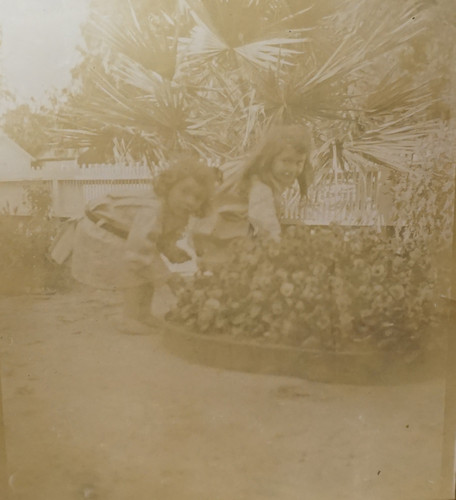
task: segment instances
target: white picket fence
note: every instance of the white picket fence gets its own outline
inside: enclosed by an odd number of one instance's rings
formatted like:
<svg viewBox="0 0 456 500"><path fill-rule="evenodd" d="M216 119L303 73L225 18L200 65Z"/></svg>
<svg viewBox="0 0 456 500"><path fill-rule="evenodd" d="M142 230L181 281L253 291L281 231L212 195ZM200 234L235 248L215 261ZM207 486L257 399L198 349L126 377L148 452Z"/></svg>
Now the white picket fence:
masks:
<svg viewBox="0 0 456 500"><path fill-rule="evenodd" d="M282 205L283 221L291 223L298 221L310 225L326 225L332 223L348 225L385 225L387 217L385 207L391 200L385 200L382 191L382 182L381 173L373 171L366 174L354 173L349 176L332 176L323 180L317 185L310 188L307 197L304 201L300 200L299 193L292 189L284 194Z"/></svg>
<svg viewBox="0 0 456 500"><path fill-rule="evenodd" d="M52 214L58 217L77 217L81 216L88 201L105 195L110 192L143 191L150 189L153 177L161 171L163 167L157 166L151 169L145 164L124 165L116 164L100 164L80 166L74 162L65 164L48 164L32 170L27 177L15 178L14 171L4 171L0 183L0 199L5 207L5 202L20 215L26 215L28 210L25 198L25 189L38 183L47 185L52 195ZM332 222L351 225L384 225L384 215L379 208L381 177L379 172L372 171L364 175L352 173L350 177L339 175L331 175L310 189L304 204L300 199L297 189L291 189L284 194L282 206L283 221L290 223L300 222L307 224L325 225Z"/></svg>
<svg viewBox="0 0 456 500"><path fill-rule="evenodd" d="M35 186L48 186L52 196L52 215L59 217L77 217L81 216L88 201L115 191L134 191L150 189L153 176L161 169L157 166L154 172L145 164L126 165L112 164L78 165L74 162L67 164L46 164L41 167L31 168L27 175L15 176L14 169L3 170L0 182L0 196L1 208L6 208L19 215L26 215L30 212L26 200L26 189Z"/></svg>

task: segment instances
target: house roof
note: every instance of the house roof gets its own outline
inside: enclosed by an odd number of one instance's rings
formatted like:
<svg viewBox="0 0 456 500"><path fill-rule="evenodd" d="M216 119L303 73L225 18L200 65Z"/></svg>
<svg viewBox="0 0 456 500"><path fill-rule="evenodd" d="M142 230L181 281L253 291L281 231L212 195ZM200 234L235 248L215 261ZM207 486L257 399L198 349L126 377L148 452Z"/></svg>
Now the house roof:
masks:
<svg viewBox="0 0 456 500"><path fill-rule="evenodd" d="M1 130L0 131L0 180L14 179L23 180L33 177L33 171L31 167L31 164L34 158Z"/></svg>
<svg viewBox="0 0 456 500"><path fill-rule="evenodd" d="M32 163L32 166L37 167L42 166L43 164L55 162L68 161L76 160L79 154L77 149L68 149L53 148L49 149L46 149L41 152L40 155L35 158Z"/></svg>

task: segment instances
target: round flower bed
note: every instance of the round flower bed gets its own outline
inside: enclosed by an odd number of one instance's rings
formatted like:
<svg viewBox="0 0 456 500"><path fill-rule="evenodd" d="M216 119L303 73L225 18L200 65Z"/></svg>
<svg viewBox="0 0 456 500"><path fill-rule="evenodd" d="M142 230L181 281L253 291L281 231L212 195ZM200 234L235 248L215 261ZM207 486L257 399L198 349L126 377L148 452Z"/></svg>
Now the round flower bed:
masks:
<svg viewBox="0 0 456 500"><path fill-rule="evenodd" d="M337 359L353 365L357 360L377 376L384 370L392 370L394 364L401 369L419 364L422 372L423 355L427 360L438 350L439 342L436 336L437 307L434 291L432 265L424 247L416 242L387 237L369 228L344 229L337 226L318 228L290 226L279 243L261 239L237 241L229 250L230 258L216 270L199 272L191 282L186 282L178 291L178 304L167 318L188 332L216 340L219 347L227 343L268 349L275 347L288 352L317 354L318 362L333 365L325 368L325 379L338 378L341 370Z"/></svg>

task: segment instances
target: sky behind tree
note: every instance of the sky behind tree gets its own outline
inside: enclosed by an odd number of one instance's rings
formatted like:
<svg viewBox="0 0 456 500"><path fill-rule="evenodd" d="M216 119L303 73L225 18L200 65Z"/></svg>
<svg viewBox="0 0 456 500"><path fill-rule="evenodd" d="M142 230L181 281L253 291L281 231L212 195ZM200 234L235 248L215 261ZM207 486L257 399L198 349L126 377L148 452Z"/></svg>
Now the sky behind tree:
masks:
<svg viewBox="0 0 456 500"><path fill-rule="evenodd" d="M0 49L0 67L5 85L16 97L20 103L34 98L38 104L46 102L46 93L55 88L59 89L69 85L71 80L70 71L80 58L76 48L82 41L80 27L88 13L88 0L0 0L0 25L2 32L2 45Z"/></svg>

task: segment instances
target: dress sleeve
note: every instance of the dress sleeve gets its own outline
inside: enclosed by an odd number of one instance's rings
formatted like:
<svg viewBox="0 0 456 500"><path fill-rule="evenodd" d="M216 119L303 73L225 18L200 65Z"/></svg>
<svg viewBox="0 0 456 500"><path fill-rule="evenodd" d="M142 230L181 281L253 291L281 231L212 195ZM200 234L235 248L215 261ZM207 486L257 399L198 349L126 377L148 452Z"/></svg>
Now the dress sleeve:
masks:
<svg viewBox="0 0 456 500"><path fill-rule="evenodd" d="M281 228L276 209L274 197L273 193L270 187L261 182L254 182L249 193L248 208L248 218L253 227L256 234L269 236L275 240L279 240L280 238Z"/></svg>
<svg viewBox="0 0 456 500"><path fill-rule="evenodd" d="M145 282L149 282L155 286L159 286L167 282L171 275L170 271L161 257L160 253L157 246L158 240L161 234L161 220L160 211L156 209L146 209L140 211L135 217L126 242L126 251L125 256L128 281L128 275L132 276L133 280L141 279Z"/></svg>

